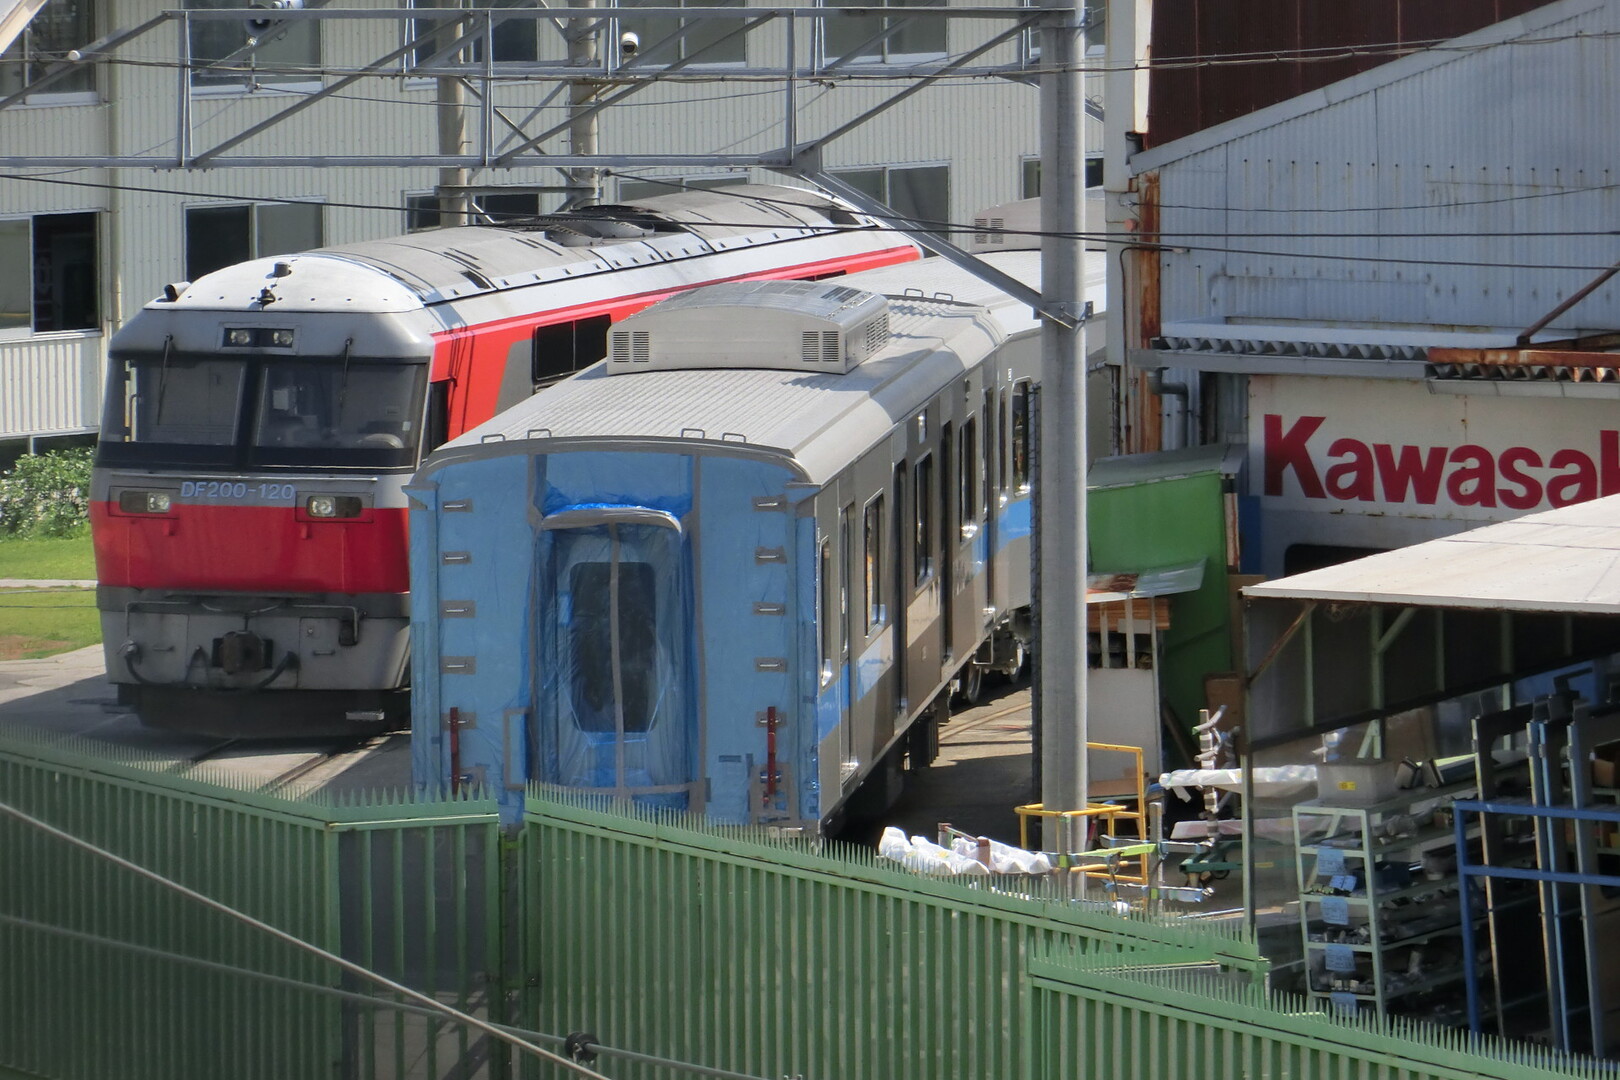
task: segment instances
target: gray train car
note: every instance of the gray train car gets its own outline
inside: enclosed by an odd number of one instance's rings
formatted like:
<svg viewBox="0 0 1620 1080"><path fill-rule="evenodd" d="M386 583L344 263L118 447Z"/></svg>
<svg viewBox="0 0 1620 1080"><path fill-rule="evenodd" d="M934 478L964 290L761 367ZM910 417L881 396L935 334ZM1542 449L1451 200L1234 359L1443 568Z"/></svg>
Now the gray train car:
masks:
<svg viewBox="0 0 1620 1080"><path fill-rule="evenodd" d="M496 791L512 816L532 780L737 822L829 831L864 802L878 809L897 792L904 762L927 763L952 690L989 668L1016 666L1029 628L1030 390L1039 365L1038 326L1029 309L939 259L818 282L720 284L665 301L614 326L607 359L435 451L409 487L414 656L413 775L423 789L476 785ZM1031 282L1039 272L1035 252L994 256L1005 270Z"/></svg>

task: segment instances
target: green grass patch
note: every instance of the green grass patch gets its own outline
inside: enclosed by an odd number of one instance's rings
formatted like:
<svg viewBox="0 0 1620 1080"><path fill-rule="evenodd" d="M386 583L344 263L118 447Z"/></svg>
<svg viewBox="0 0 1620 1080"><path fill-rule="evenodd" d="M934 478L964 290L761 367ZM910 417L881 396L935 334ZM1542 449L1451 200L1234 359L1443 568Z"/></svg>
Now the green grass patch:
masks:
<svg viewBox="0 0 1620 1080"><path fill-rule="evenodd" d="M0 660L29 659L44 657L89 646L101 640L99 614L96 608L94 591L86 589L54 590L15 589L0 591Z"/></svg>
<svg viewBox="0 0 1620 1080"><path fill-rule="evenodd" d="M0 579L90 580L96 577L91 537L86 535L60 539L50 538L0 538Z"/></svg>

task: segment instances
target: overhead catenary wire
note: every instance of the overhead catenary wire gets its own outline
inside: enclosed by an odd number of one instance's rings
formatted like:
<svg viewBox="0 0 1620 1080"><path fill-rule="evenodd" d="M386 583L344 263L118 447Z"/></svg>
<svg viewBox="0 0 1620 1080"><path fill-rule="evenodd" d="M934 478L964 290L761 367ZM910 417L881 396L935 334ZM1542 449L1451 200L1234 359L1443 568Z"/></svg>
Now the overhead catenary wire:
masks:
<svg viewBox="0 0 1620 1080"><path fill-rule="evenodd" d="M1499 260L1474 260L1258 249L1221 244L1198 244L1188 239L1212 235L1232 237L1285 238L1296 235L1287 233L1158 233L1171 239L1154 241L1141 232L1066 233L1066 237L1090 242L1127 244L1137 249L1176 253L1195 251L1280 259L1301 259L1369 264L1437 266L1538 271L1576 271L1596 273L1612 265L1613 259L1600 263L1516 263ZM200 192L181 188L160 188L101 181L73 180L56 175L0 174L0 180L47 183L108 190L236 201L328 206L399 214L404 210L400 205L289 197ZM1481 231L1448 233L1312 234L1306 237L1367 239L1411 237L1431 237L1437 239L1506 239L1620 236L1620 230ZM1039 230L998 228L978 223L912 218L940 235L989 234L1037 238L1046 235ZM665 183L673 189L685 187L678 180L609 171L609 175L625 176L651 183ZM533 218L512 218L505 224L544 223L555 215L541 214ZM863 227L830 224L816 228L830 232ZM785 201L739 193L734 197L789 204ZM705 218L704 225L740 225ZM731 194L723 187L704 189L716 194ZM1450 204L1437 204L1430 209L1446 210ZM1617 185L1605 185L1590 190L1609 190ZM881 221L883 215L867 215Z"/></svg>

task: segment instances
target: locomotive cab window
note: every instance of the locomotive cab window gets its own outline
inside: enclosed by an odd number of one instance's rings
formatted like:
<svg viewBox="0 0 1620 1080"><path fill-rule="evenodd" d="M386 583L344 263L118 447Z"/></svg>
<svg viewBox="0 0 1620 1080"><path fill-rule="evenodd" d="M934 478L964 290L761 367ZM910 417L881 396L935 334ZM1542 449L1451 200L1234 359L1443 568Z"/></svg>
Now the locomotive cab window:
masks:
<svg viewBox="0 0 1620 1080"><path fill-rule="evenodd" d="M215 358L164 350L156 354L114 354L110 361L100 448L103 464L179 463L221 466L321 466L369 468L410 467L416 463L420 440L427 365L408 362L344 362L337 356L317 362L261 360L258 356Z"/></svg>
<svg viewBox="0 0 1620 1080"><path fill-rule="evenodd" d="M261 464L296 464L355 459L354 463L380 466L412 464L420 437L425 365L360 363L324 361L310 363L296 362L263 365L251 440L251 460Z"/></svg>

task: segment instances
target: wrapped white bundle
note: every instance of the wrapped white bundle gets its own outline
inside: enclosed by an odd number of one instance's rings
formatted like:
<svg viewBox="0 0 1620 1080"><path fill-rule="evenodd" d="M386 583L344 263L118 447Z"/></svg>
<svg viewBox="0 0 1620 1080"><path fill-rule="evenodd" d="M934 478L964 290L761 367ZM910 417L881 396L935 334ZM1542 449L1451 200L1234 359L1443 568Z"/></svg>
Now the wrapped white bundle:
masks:
<svg viewBox="0 0 1620 1080"><path fill-rule="evenodd" d="M880 855L920 873L939 876L972 875L985 875L990 871L971 857L965 857L919 836L907 838L899 828L887 827L881 836L878 850Z"/></svg>
<svg viewBox="0 0 1620 1080"><path fill-rule="evenodd" d="M1048 874L1052 868L1049 860L1044 853L1032 852L989 839L990 870L999 874ZM952 848L956 853L977 860L977 844L969 838L957 837L953 842Z"/></svg>

